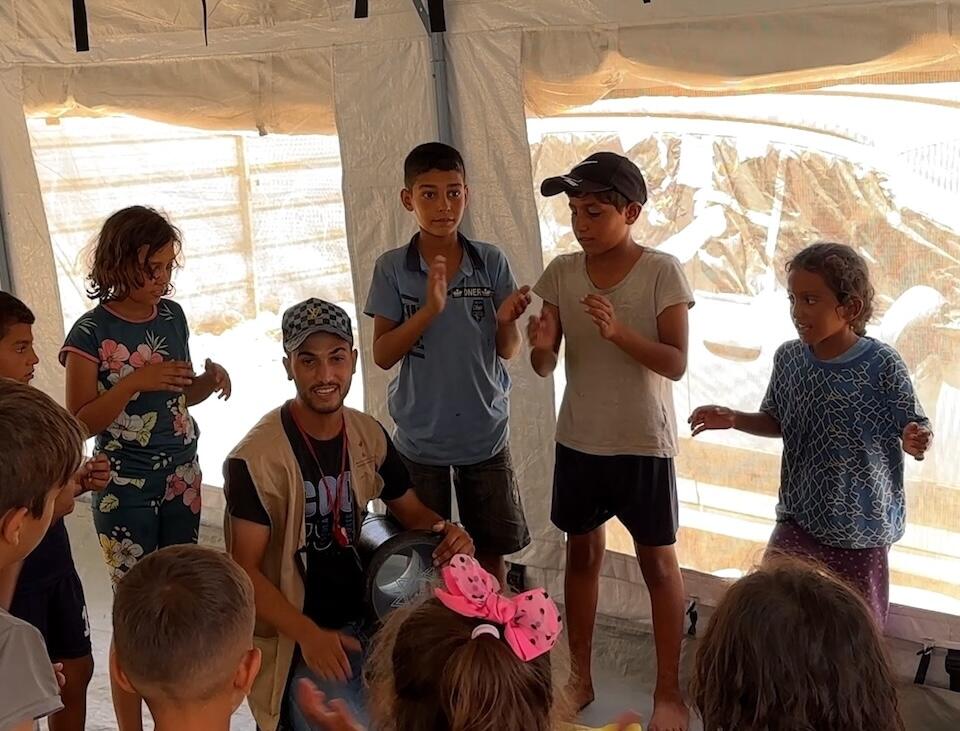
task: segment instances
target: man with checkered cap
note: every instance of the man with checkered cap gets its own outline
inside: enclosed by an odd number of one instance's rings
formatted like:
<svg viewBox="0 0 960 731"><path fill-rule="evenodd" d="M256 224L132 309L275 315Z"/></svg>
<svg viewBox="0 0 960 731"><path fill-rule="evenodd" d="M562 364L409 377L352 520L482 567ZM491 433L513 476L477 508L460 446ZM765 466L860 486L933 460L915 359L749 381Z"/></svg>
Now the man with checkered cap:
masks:
<svg viewBox="0 0 960 731"><path fill-rule="evenodd" d="M473 542L460 526L446 521L422 504L413 491L409 474L382 425L375 418L344 406L357 362L351 319L342 307L313 297L287 309L282 319L283 362L288 378L295 383L296 397L270 412L242 439L224 465L226 498L225 533L230 553L251 577L255 588L258 620L257 637L265 662L250 695L250 707L261 730L274 731L282 720L294 730L310 728L289 688L302 678L312 679L328 697L344 698L359 717L365 716L361 680L361 665L365 641L364 572L355 547L363 515L370 501L381 498L404 528L432 530L444 535L434 557L439 566L458 553L473 553Z"/></svg>

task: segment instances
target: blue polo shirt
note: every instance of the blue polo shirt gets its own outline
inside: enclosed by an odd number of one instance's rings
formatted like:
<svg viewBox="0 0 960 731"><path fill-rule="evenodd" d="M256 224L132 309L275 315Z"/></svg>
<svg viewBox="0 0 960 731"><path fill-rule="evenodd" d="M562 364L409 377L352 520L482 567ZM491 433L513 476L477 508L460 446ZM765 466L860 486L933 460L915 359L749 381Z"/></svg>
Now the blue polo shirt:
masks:
<svg viewBox="0 0 960 731"><path fill-rule="evenodd" d="M413 349L403 358L398 376L389 384L388 407L397 429L393 442L403 455L416 462L433 465L468 465L485 461L500 452L507 444L510 378L496 350L496 310L517 288L506 256L494 245L466 239L461 233L459 239L464 252L459 270L449 278L447 303L442 313L433 321ZM385 253L377 260L364 313L369 316L380 316L399 323L411 317L425 303L429 266L419 252L417 233L407 245Z"/></svg>

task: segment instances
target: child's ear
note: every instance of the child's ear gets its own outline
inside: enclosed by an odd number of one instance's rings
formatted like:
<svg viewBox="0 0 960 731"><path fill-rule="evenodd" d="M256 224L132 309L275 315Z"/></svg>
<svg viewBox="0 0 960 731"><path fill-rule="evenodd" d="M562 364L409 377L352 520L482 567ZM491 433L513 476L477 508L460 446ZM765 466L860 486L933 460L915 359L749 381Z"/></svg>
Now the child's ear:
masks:
<svg viewBox="0 0 960 731"><path fill-rule="evenodd" d="M863 301L857 297L849 297L847 301L841 305L842 316L847 322L852 323L862 314L864 307Z"/></svg>
<svg viewBox="0 0 960 731"><path fill-rule="evenodd" d="M261 667L262 659L262 652L257 648L252 648L245 653L237 670L234 680L234 684L235 688L242 691L244 696L248 695L257 676Z"/></svg>
<svg viewBox="0 0 960 731"><path fill-rule="evenodd" d="M20 542L22 529L29 512L29 507L8 509L0 518L0 541L12 546L17 546Z"/></svg>
<svg viewBox="0 0 960 731"><path fill-rule="evenodd" d="M633 225L638 219L642 211L642 206L637 202L629 202L625 210L626 220L629 225Z"/></svg>
<svg viewBox="0 0 960 731"><path fill-rule="evenodd" d="M404 187L400 194L402 204L407 211L413 212L414 209L412 201L413 195L412 191Z"/></svg>
<svg viewBox="0 0 960 731"><path fill-rule="evenodd" d="M117 685L126 692L137 695L137 692L133 685L120 666L113 644L111 643L109 655L109 669L110 675Z"/></svg>

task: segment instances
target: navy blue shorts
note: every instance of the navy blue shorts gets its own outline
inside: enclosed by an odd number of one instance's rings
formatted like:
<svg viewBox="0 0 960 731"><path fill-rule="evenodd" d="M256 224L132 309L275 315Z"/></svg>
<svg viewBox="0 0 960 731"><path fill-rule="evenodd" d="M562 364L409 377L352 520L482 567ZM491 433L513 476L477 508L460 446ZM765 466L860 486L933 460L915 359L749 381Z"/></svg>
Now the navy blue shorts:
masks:
<svg viewBox="0 0 960 731"><path fill-rule="evenodd" d="M37 586L30 586L25 589L17 588L11 606L10 613L39 629L45 640L49 657L52 662L84 658L92 654L89 622L82 585L76 570L72 570L55 579Z"/></svg>
<svg viewBox="0 0 960 731"><path fill-rule="evenodd" d="M638 545L650 547L674 545L679 526L677 490L673 460L669 458L628 455L601 456L588 454L557 444L554 477L551 519L556 527L568 534L581 535L591 532L614 517L618 518Z"/></svg>

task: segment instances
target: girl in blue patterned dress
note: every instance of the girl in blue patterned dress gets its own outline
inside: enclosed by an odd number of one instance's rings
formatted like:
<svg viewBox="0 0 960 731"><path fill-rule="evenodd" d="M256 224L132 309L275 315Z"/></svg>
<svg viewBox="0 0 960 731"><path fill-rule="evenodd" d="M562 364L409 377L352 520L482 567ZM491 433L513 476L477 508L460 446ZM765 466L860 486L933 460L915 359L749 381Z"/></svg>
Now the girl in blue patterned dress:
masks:
<svg viewBox="0 0 960 731"><path fill-rule="evenodd" d="M171 279L181 252L181 233L158 211L138 206L121 210L108 217L98 237L87 294L100 303L71 327L59 357L66 370L66 406L96 437L95 451L109 456L111 483L93 498L94 523L111 577L117 582L142 556L168 545L197 542L201 507L201 474L197 458L198 429L188 410L214 393L228 399L232 388L226 369L207 359L203 375L195 375L190 361L188 324L179 305L164 297L171 291ZM114 691L120 730L141 729L139 700Z"/></svg>
<svg viewBox="0 0 960 731"><path fill-rule="evenodd" d="M920 460L932 441L931 427L916 397L906 365L893 347L866 336L866 326L872 316L874 292L865 260L851 248L842 244L819 243L802 250L787 266L791 313L800 338L783 344L775 355L771 380L758 413L744 413L717 406L699 407L690 418L694 436L708 429L735 429L758 436L783 437L783 451L776 527L770 539L767 552L800 555L825 565L859 591L882 626L886 619L889 601L889 547L902 537L905 529L904 452Z"/></svg>

